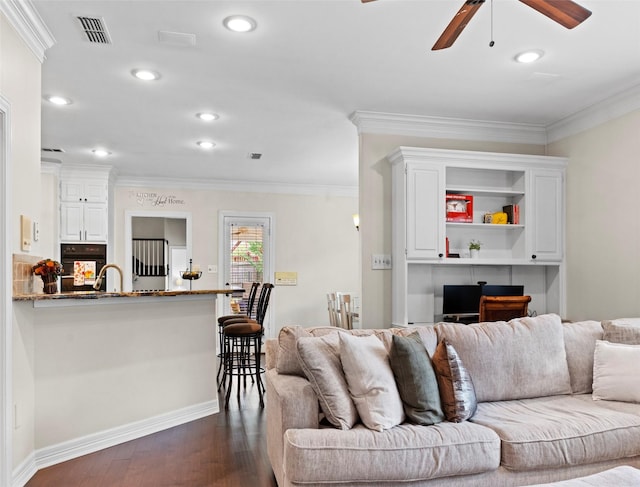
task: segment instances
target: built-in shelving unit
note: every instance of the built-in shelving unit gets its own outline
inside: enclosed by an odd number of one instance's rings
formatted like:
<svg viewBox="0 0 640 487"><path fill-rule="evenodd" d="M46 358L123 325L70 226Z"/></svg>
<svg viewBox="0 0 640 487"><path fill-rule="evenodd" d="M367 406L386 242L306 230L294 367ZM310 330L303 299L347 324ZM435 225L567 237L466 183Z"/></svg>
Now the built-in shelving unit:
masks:
<svg viewBox="0 0 640 487"><path fill-rule="evenodd" d="M473 284L481 280L497 284L524 284L526 293L532 295L531 309L539 313L549 312L564 313L564 189L566 159L542 156L400 147L388 156L392 169L393 264L392 319L394 325L435 322L442 318L442 285L447 284ZM465 223L447 221L445 203L447 194L473 195L473 216L471 222ZM483 223L485 213L501 212L505 205L518 205L520 212L519 224L497 224ZM471 239L483 242L479 258L471 258L468 246ZM450 255L457 254L457 258L447 257L447 241Z"/></svg>

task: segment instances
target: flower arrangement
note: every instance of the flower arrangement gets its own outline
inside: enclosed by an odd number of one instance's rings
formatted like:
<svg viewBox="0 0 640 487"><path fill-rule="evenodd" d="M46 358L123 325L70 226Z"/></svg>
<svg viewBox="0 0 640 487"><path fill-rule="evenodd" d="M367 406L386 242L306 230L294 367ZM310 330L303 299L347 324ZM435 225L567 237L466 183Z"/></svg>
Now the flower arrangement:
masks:
<svg viewBox="0 0 640 487"><path fill-rule="evenodd" d="M48 276L59 276L63 271L63 266L58 262L51 259L43 259L35 264L32 268L33 273L40 276L44 279Z"/></svg>

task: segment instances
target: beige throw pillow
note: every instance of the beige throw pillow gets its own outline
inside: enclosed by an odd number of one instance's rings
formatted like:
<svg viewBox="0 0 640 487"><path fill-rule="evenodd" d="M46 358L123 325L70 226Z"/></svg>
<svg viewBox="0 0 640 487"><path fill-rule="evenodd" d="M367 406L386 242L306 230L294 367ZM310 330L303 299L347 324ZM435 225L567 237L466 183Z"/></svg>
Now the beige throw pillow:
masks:
<svg viewBox="0 0 640 487"><path fill-rule="evenodd" d="M640 345L640 319L636 318L624 318L622 319L602 321L602 325L604 332L603 340L614 343L620 343L634 345Z"/></svg>
<svg viewBox="0 0 640 487"><path fill-rule="evenodd" d="M340 358L340 339L337 331L321 337L300 337L297 341L297 349L301 367L318 397L321 408L327 420L335 426L341 429L350 429L358 420L357 410L349 394L348 386L344 375Z"/></svg>
<svg viewBox="0 0 640 487"><path fill-rule="evenodd" d="M402 403L389 362L386 348L380 340L374 336L355 337L341 332L340 337L340 357L351 397L355 405L361 420L367 428L378 431L391 428L403 422L405 417Z"/></svg>
<svg viewBox="0 0 640 487"><path fill-rule="evenodd" d="M600 340L596 342L594 357L593 388L593 400L605 400L640 403L640 382L637 375L638 363L640 363L640 345L634 345L611 343Z"/></svg>

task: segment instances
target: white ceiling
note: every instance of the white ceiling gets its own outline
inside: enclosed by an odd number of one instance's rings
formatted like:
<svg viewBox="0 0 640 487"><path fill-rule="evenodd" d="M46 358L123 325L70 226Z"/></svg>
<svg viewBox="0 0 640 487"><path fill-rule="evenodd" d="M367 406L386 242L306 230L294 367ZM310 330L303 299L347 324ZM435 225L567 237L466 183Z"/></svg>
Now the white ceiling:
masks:
<svg viewBox="0 0 640 487"><path fill-rule="evenodd" d="M488 0L451 48L434 52L429 49L461 5L463 0L381 0L363 5L359 0L159 1L146 0L72 1L35 0L32 1L57 43L46 52L42 83L43 94L61 94L74 100L70 106L58 107L42 101L42 147L64 149L62 154L42 153L66 163L112 164L120 176L213 181L246 181L300 185L357 187L358 165L357 129L348 118L356 110L542 125L546 126L637 84L640 79L640 0L578 0L594 14L576 29L567 30L517 0L493 0L493 47L488 46L491 36L491 5ZM103 18L112 39L112 45L89 44L75 19L78 15ZM244 35L225 30L221 21L230 14L247 14L257 21L258 29ZM158 42L160 30L196 35L196 46L185 47ZM512 61L515 54L531 47L546 52L540 62L525 66ZM145 83L133 78L129 72L138 66L161 72L161 80ZM194 115L207 109L220 114L219 121L201 123ZM97 161L90 150L101 145L113 153L108 159ZM200 139L214 140L217 148L206 153L195 144ZM264 154L259 162L248 159L250 151Z"/></svg>

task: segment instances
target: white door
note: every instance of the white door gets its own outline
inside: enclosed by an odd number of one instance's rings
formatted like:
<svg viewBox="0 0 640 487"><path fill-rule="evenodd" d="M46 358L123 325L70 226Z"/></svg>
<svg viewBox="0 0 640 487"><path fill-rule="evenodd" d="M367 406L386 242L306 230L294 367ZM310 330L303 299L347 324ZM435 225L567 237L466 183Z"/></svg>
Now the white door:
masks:
<svg viewBox="0 0 640 487"><path fill-rule="evenodd" d="M252 282L267 282L272 283L273 255L273 216L260 213L251 214L247 213L221 212L221 241L219 246L221 254L220 260L222 267L219 275L222 280L220 284L226 287L249 289ZM225 299L224 304L219 311L219 315L230 314L230 299ZM273 303L271 300L267 309L267 316L264 323L266 337L269 327L269 318Z"/></svg>

